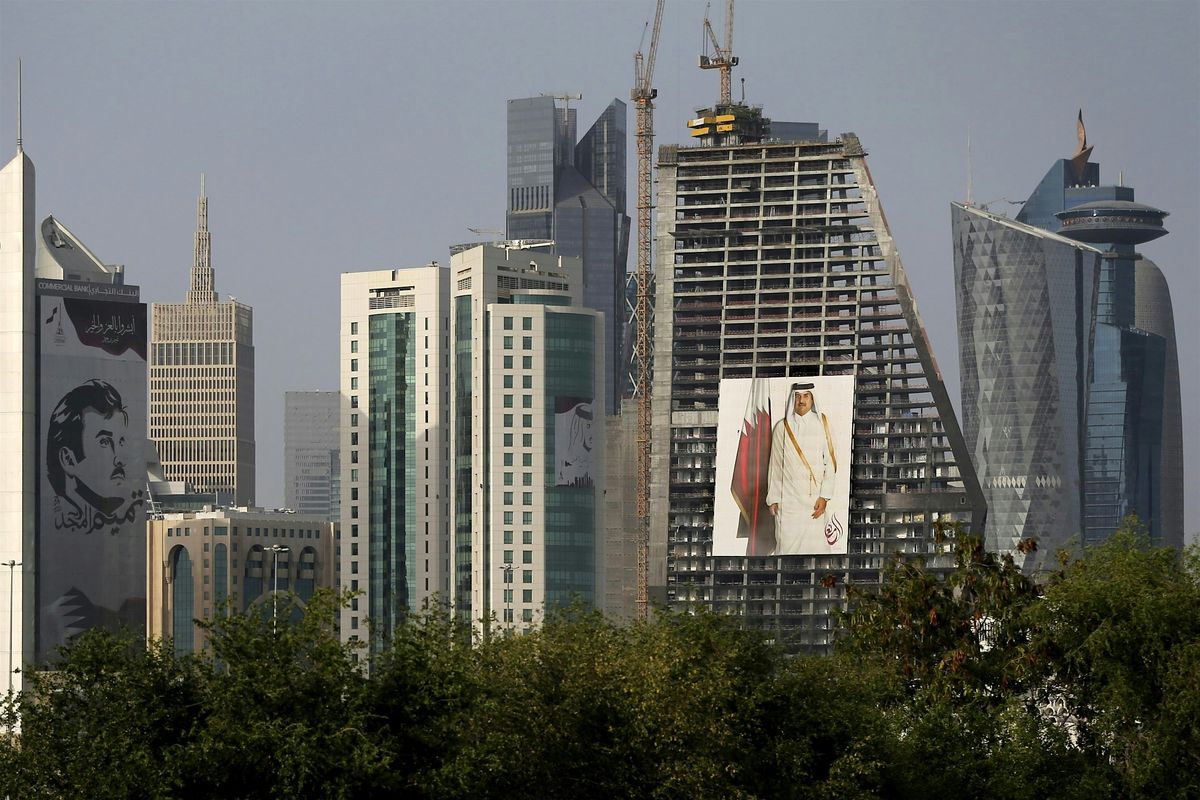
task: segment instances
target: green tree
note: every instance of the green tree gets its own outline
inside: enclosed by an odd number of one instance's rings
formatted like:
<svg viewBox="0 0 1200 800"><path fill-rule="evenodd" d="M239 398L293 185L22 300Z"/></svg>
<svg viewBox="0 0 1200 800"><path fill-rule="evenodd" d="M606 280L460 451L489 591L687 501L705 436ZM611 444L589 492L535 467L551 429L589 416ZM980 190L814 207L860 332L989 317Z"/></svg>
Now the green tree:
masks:
<svg viewBox="0 0 1200 800"><path fill-rule="evenodd" d="M1200 797L1200 679L1200 553L1194 548L1183 555L1173 549L1151 547L1144 528L1132 517L1112 537L1065 566L1046 586L1043 600L1029 610L1033 652L1044 673L1043 694L1063 696L1072 716L1079 745L1113 766L1121 782L1121 795L1136 798Z"/></svg>
<svg viewBox="0 0 1200 800"><path fill-rule="evenodd" d="M204 716L202 683L203 665L191 658L176 659L170 646L156 642L146 646L141 637L95 629L62 650L60 659L48 668L28 668L24 675L25 689L6 710L6 728L12 728L19 718L19 737L3 739L0 749L0 795L24 798L102 797L163 798L176 796L184 781L176 766L195 740Z"/></svg>

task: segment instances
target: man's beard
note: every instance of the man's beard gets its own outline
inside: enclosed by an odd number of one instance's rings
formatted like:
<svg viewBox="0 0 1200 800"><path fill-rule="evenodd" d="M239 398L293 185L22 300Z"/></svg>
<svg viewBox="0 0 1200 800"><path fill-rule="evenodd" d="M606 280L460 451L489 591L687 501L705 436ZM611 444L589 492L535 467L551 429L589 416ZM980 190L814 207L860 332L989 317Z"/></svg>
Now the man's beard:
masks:
<svg viewBox="0 0 1200 800"><path fill-rule="evenodd" d="M114 518L121 507L132 500L132 498L117 496L108 497L100 495L80 480L76 479L75 492L99 513L110 518Z"/></svg>

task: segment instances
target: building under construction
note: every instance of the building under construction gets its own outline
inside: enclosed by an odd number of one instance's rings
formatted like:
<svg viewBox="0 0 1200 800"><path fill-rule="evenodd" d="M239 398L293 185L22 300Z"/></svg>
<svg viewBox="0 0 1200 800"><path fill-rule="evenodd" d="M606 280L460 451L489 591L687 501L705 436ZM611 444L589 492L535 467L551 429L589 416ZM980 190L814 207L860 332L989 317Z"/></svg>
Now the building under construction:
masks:
<svg viewBox="0 0 1200 800"><path fill-rule="evenodd" d="M960 431L857 137L848 133L832 140L815 124L771 122L758 108L730 101L725 90L720 102L689 122L693 144L659 148L657 178L650 491L650 595L674 603L701 602L771 633L767 637L798 651L821 651L832 642L831 611L844 606L847 585L875 585L892 552L923 556L934 566L949 558L934 540L934 522L955 520L980 528L987 512ZM836 375L853 376L853 409L837 409L846 416L849 484L848 518L840 553L787 553L774 545L740 555L716 555L715 532L730 521L714 517L720 494L732 491L727 478L718 478L718 410L727 379L782 378L799 383Z"/></svg>

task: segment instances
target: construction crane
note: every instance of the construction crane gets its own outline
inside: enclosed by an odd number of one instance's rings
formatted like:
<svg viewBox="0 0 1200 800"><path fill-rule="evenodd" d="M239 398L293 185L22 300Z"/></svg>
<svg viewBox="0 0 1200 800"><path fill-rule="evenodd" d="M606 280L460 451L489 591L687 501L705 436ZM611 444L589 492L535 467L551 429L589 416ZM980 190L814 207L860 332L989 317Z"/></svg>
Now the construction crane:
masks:
<svg viewBox="0 0 1200 800"><path fill-rule="evenodd" d="M648 588L649 580L649 513L651 433L650 358L651 314L651 214L653 124L653 101L657 95L652 80L665 0L657 0L655 14L648 51L644 59L640 46L634 57L635 77L631 98L635 105L637 172L636 340L635 345L636 373L635 396L637 404L636 453L636 510L638 518L636 584L636 606L638 615L644 619L648 617L649 607Z"/></svg>
<svg viewBox="0 0 1200 800"><path fill-rule="evenodd" d="M738 64L738 58L732 54L733 19L734 0L726 0L725 43L723 47L718 40L709 19L707 5L704 21L704 29L707 36L704 45L705 52L699 56L699 67L703 69L718 69L720 73L720 106L731 106L731 69ZM713 48L713 53L710 58L707 52L710 40Z"/></svg>

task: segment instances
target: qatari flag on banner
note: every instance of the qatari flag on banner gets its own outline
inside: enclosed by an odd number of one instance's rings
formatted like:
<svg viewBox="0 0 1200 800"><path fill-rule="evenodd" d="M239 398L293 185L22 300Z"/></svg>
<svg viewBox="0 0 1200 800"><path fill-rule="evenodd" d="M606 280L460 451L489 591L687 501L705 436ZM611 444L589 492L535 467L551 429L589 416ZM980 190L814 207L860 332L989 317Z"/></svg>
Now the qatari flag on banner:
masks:
<svg viewBox="0 0 1200 800"><path fill-rule="evenodd" d="M773 550L775 542L773 518L765 503L771 446L772 422L767 380L754 378L751 385L740 433L740 437L733 469L731 491L740 511L738 538L748 539L747 555L767 555Z"/></svg>

